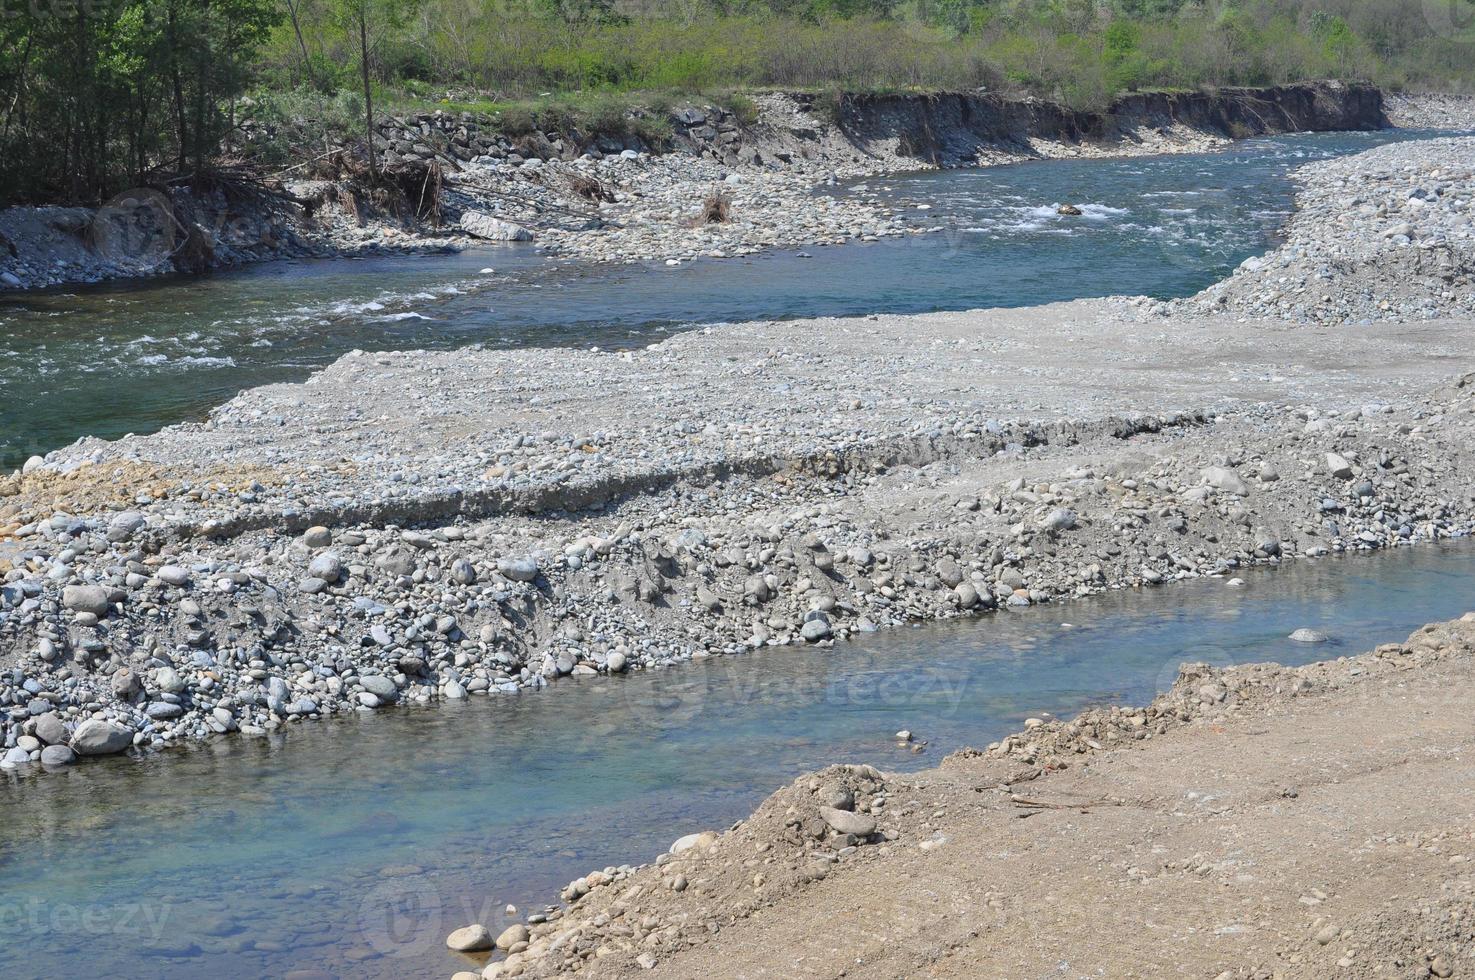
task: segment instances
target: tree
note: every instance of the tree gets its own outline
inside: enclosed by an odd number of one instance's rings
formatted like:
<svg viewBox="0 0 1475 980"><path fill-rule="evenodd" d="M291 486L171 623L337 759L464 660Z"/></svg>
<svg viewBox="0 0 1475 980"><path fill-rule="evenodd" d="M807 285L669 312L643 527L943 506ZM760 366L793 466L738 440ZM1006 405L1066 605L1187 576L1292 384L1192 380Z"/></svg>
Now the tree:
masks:
<svg viewBox="0 0 1475 980"><path fill-rule="evenodd" d="M403 27L414 12L419 0L332 0L333 19L354 37L358 46L360 74L364 98L366 150L370 175L377 174L372 84L372 59L384 36Z"/></svg>

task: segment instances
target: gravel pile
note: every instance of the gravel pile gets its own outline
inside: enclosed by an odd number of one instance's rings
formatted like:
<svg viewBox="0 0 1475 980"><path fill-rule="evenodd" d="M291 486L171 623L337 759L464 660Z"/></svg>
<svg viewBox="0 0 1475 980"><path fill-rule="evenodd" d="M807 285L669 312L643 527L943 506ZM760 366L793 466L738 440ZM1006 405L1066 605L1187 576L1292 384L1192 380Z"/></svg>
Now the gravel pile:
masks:
<svg viewBox="0 0 1475 980"><path fill-rule="evenodd" d="M1386 145L1355 156L1312 164L1298 171L1297 211L1284 231L1285 243L1267 255L1246 260L1232 276L1191 299L1151 305L1161 315L1232 313L1247 318L1274 318L1295 323L1367 323L1375 321L1416 321L1475 313L1475 137Z"/></svg>
<svg viewBox="0 0 1475 980"><path fill-rule="evenodd" d="M1475 95L1460 95L1436 93L1385 95L1385 107L1391 122L1397 127L1411 129L1430 129L1475 132Z"/></svg>
<svg viewBox="0 0 1475 980"><path fill-rule="evenodd" d="M1243 565L1468 534L1475 510L1473 389L1428 383L1470 353L1452 326L1444 362L1431 366L1432 341L1370 344L1386 368L1354 377L1316 364L1342 357L1283 333L1253 343L1231 398L1224 360L1246 358L1237 329L1158 338L1158 362L1143 364L1123 334L1102 303L1040 310L738 325L679 335L641 352L479 351L349 356L307 383L248 391L201 424L108 444L87 440L0 483L0 718L11 765L42 763L48 746L89 754L158 746L228 732L264 733L299 720L404 703L514 694L558 679L648 669L770 645L831 642L872 629L1235 571Z"/></svg>

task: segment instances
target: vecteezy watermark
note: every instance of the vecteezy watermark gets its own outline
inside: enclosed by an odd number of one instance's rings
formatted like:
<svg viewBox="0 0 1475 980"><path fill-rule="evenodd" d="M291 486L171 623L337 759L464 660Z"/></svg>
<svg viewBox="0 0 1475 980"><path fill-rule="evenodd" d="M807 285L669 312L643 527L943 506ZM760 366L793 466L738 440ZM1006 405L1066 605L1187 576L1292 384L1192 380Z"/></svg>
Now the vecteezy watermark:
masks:
<svg viewBox="0 0 1475 980"><path fill-rule="evenodd" d="M467 896L449 899L432 883L422 878L406 877L383 880L368 890L360 902L358 920L359 940L382 956L394 958L416 957L444 947L446 938L451 932L471 924L481 924L494 936L519 919L489 897L476 902Z"/></svg>
<svg viewBox="0 0 1475 980"><path fill-rule="evenodd" d="M98 210L89 228L90 244L99 256L115 265L137 272L145 272L158 268L170 260L184 238L184 229L168 196L161 191L150 188L134 188L116 195Z"/></svg>
<svg viewBox="0 0 1475 980"><path fill-rule="evenodd" d="M114 904L77 904L30 898L21 903L0 905L0 931L7 935L74 935L130 937L152 941L160 941L171 924L173 905L169 903L137 902Z"/></svg>
<svg viewBox="0 0 1475 980"><path fill-rule="evenodd" d="M1459 40L1469 43L1475 43L1475 6L1463 0L1423 0L1422 8L1425 21L1431 30L1443 38L1450 40Z"/></svg>
<svg viewBox="0 0 1475 980"><path fill-rule="evenodd" d="M1190 664L1205 664L1217 670L1224 670L1235 666L1240 662L1228 651L1216 645L1196 645L1185 649L1178 654L1165 660L1162 664L1155 679L1154 690L1155 694L1163 694L1170 690L1183 673L1183 666Z"/></svg>

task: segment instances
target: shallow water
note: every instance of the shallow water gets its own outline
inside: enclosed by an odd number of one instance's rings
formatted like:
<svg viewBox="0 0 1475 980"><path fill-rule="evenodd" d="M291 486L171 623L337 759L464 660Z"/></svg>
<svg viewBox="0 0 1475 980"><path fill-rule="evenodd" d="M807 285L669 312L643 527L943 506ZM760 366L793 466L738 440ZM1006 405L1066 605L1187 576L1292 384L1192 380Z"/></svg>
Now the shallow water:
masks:
<svg viewBox="0 0 1475 980"><path fill-rule="evenodd" d="M301 378L354 348L373 350L485 346L640 345L691 322L1012 306L1122 293L1179 296L1199 291L1271 244L1293 201L1287 171L1310 160L1354 152L1382 143L1437 134L1390 130L1382 133L1310 134L1248 140L1223 153L1111 160L1048 161L985 169L933 172L871 180L844 193L875 193L895 204L918 227L941 227L938 234L749 258L597 269L546 259L533 246L511 245L446 256L275 263L212 276L96 286L19 297L0 294L0 469L90 434L110 438L200 416L244 387ZM1081 205L1083 217L1060 218L1054 208L1065 201Z"/></svg>
<svg viewBox="0 0 1475 980"><path fill-rule="evenodd" d="M1298 663L1357 652L1475 608L1475 543L1457 542L1366 557L1331 558L1245 572L1246 588L1208 580L875 635L828 650L778 649L623 677L564 681L543 692L309 723L269 738L234 738L137 760L115 758L40 777L9 774L0 783L0 973L8 977L92 975L101 963L115 977L281 976L298 968L344 977L447 976L470 961L443 949L444 934L473 920L499 931L506 902L526 909L555 898L558 887L594 867L648 861L684 832L728 825L798 773L838 761L868 762L893 770L932 765L955 747L988 743L1042 711L1063 715L1103 702L1143 703L1172 680L1180 661ZM890 736L905 727L930 743L921 756L897 749ZM1302 625L1331 634L1327 645L1295 644L1284 637Z"/></svg>

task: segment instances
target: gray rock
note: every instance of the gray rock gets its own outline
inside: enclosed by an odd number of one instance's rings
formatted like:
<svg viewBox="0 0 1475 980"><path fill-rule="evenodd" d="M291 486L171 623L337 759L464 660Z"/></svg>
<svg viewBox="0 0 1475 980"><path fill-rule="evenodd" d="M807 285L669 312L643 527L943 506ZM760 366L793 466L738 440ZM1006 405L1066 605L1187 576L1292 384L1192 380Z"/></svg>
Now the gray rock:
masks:
<svg viewBox="0 0 1475 980"><path fill-rule="evenodd" d="M509 580L519 582L532 582L537 578L540 570L537 560L528 556L519 558L503 558L498 561L498 572Z"/></svg>
<svg viewBox="0 0 1475 980"><path fill-rule="evenodd" d="M446 939L446 944L449 949L461 952L473 952L491 950L494 945L494 939L484 925L474 924L453 931Z"/></svg>
<svg viewBox="0 0 1475 980"><path fill-rule="evenodd" d="M162 582L173 587L183 588L190 583L190 574L187 569L176 565L166 565L157 570L156 576Z"/></svg>
<svg viewBox="0 0 1475 980"><path fill-rule="evenodd" d="M519 923L511 926L498 935L495 941L496 948L503 951L509 950L512 946L528 942L530 938L530 932L526 926Z"/></svg>
<svg viewBox="0 0 1475 980"><path fill-rule="evenodd" d="M114 543L123 543L128 541L141 529L145 526L146 520L143 514L131 510L117 515L109 524L106 534L107 540Z"/></svg>
<svg viewBox="0 0 1475 980"><path fill-rule="evenodd" d="M1350 479L1354 474L1352 466L1346 458L1336 453L1328 452L1325 458L1328 472L1335 478L1344 479Z"/></svg>
<svg viewBox="0 0 1475 980"><path fill-rule="evenodd" d="M1329 638L1326 634L1318 630L1307 628L1301 628L1294 631L1288 638L1294 641L1305 643L1320 643L1327 642Z"/></svg>
<svg viewBox="0 0 1475 980"><path fill-rule="evenodd" d="M1077 526L1078 520L1076 513L1070 509L1058 508L1049 513L1041 522L1041 527L1048 532L1055 533L1072 529Z"/></svg>
<svg viewBox="0 0 1475 980"><path fill-rule="evenodd" d="M36 737L47 745L62 745L68 741L69 733L61 719L55 712L46 712L36 718L35 729Z"/></svg>
<svg viewBox="0 0 1475 980"><path fill-rule="evenodd" d="M140 677L130 669L124 668L114 672L110 678L110 686L115 696L124 700L130 700L141 692L143 687Z"/></svg>
<svg viewBox="0 0 1475 980"><path fill-rule="evenodd" d="M832 634L832 629L828 621L822 618L814 618L804 623L801 629L801 636L805 641L813 643L829 638Z"/></svg>
<svg viewBox="0 0 1475 980"><path fill-rule="evenodd" d="M176 694L182 692L186 686L185 681L174 668L166 666L158 669L155 675L155 683L158 689L167 693Z"/></svg>
<svg viewBox="0 0 1475 980"><path fill-rule="evenodd" d="M874 818L868 815L855 813L829 806L820 806L819 816L836 832L865 838L875 832L876 826Z"/></svg>
<svg viewBox="0 0 1475 980"><path fill-rule="evenodd" d="M314 557L308 567L309 576L320 579L329 584L335 583L342 577L344 568L341 558L335 552L323 552Z"/></svg>
<svg viewBox="0 0 1475 980"><path fill-rule="evenodd" d="M78 725L71 738L71 747L79 755L85 756L114 754L122 752L132 745L133 739L132 730L113 723L96 719L88 719Z"/></svg>
<svg viewBox="0 0 1475 980"><path fill-rule="evenodd" d="M76 759L76 753L67 745L57 744L48 746L42 749L40 760L43 766L51 768L58 768L73 764Z"/></svg>
<svg viewBox="0 0 1475 980"><path fill-rule="evenodd" d="M1205 484L1217 490L1239 496L1248 496L1250 491L1247 485L1232 468L1220 466L1212 466L1201 470L1200 475Z"/></svg>
<svg viewBox="0 0 1475 980"><path fill-rule="evenodd" d="M95 615L100 618L106 616L110 609L108 591L98 586L72 585L64 587L62 600L63 606L70 611Z"/></svg>
<svg viewBox="0 0 1475 980"><path fill-rule="evenodd" d="M370 692L383 701L393 700L398 694L398 690L393 681L389 678L381 674L366 674L359 677L359 684L366 691Z"/></svg>
<svg viewBox="0 0 1475 980"><path fill-rule="evenodd" d="M450 571L452 579L459 584L466 585L473 585L477 580L477 573L475 567L465 559L457 559L452 563Z"/></svg>
<svg viewBox="0 0 1475 980"><path fill-rule="evenodd" d="M332 542L332 533L327 527L315 526L308 529L303 535L302 540L304 545L311 548L321 548L329 546Z"/></svg>
<svg viewBox="0 0 1475 980"><path fill-rule="evenodd" d="M476 211L466 211L461 217L459 223L461 230L471 236L487 240L500 241L532 241L534 237L533 233L527 229L513 223Z"/></svg>

